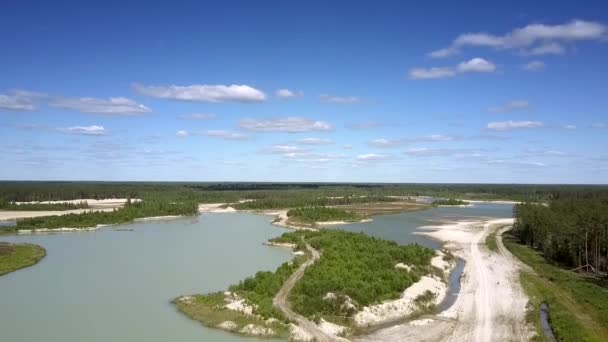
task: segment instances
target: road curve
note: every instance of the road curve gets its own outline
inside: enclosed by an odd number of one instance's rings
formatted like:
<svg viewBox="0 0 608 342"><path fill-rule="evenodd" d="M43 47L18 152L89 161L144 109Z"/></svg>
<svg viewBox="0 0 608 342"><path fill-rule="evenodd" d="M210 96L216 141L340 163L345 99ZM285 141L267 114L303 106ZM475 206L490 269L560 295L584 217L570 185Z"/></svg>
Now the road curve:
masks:
<svg viewBox="0 0 608 342"><path fill-rule="evenodd" d="M277 309L281 310L286 317L294 321L303 329L307 331L310 335L314 337L317 342L327 342L334 341L334 338L324 332L313 322L293 311L288 300L289 294L295 285L302 277L307 267L315 263L320 258L321 253L313 248L308 243L306 246L307 250L311 253L312 257L302 264L285 282L273 299L273 304Z"/></svg>

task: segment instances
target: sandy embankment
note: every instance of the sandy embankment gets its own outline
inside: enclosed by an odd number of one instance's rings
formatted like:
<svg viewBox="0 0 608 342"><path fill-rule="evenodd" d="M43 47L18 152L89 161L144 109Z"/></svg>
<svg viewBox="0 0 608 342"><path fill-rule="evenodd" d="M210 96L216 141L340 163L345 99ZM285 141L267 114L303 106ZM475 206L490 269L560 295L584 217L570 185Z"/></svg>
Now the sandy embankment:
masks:
<svg viewBox="0 0 608 342"><path fill-rule="evenodd" d="M88 202L89 208L85 209L64 210L52 211L20 211L0 210L0 221L5 221L47 216L58 216L72 213L77 214L94 211L102 211L107 212L124 206L128 199L105 199L101 200L91 199L81 199L77 200L57 201L31 202L15 202L18 204L34 204L38 203L45 204L71 203ZM138 199L131 199L131 201L141 201Z"/></svg>
<svg viewBox="0 0 608 342"><path fill-rule="evenodd" d="M488 234L502 227L512 225L514 219L499 219L495 220L458 222L443 225L422 227L423 231L418 233L434 238L445 243L445 247L458 257L466 261L461 282L461 290L455 303L448 309L435 316L379 330L370 335L357 339L361 341L474 341L478 342L495 341L527 341L531 333L525 319L526 307L528 300L519 282L519 264L515 262L508 251L491 252L485 245L485 239Z"/></svg>
<svg viewBox="0 0 608 342"><path fill-rule="evenodd" d="M434 275L425 275L420 278L420 280L404 290L400 298L395 300L386 301L382 303L364 308L353 316L353 320L356 326L361 327L366 327L388 323L403 319L411 315L420 309L419 305L416 303L416 299L427 291L433 292L435 298L426 304L436 305L442 302L446 296L448 291L447 276L443 279ZM456 265L455 261L448 261L444 260L444 253L437 251L436 256L432 258L431 265L443 270L446 275L449 275ZM400 263L394 268L409 270L413 267Z"/></svg>
<svg viewBox="0 0 608 342"><path fill-rule="evenodd" d="M223 208L223 206L227 204L225 203L208 203L204 204L199 204L199 205L198 209L199 213L232 213L236 212L236 209L229 207Z"/></svg>

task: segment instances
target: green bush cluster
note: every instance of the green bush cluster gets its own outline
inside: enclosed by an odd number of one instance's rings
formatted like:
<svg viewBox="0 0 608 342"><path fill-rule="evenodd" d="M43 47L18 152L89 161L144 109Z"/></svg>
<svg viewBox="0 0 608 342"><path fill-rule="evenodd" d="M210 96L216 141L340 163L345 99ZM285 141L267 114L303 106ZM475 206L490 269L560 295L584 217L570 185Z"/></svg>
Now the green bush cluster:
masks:
<svg viewBox="0 0 608 342"><path fill-rule="evenodd" d="M84 209L89 208L88 203L85 201L74 203L69 202L59 203L27 203L19 204L12 202L0 200L0 209L5 210L30 211L52 211L56 210L58 211L63 210Z"/></svg>
<svg viewBox="0 0 608 342"><path fill-rule="evenodd" d="M330 292L340 296L344 295L350 297L358 308L390 299L397 299L403 290L419 280L420 276L426 273L434 252L427 248L416 245L401 246L391 241L382 240L359 233L354 233L337 230L323 230L315 232L299 232L286 233L279 241L293 241L295 236L302 236L314 248L323 252L320 260L308 268L302 278L293 289L290 299L296 311L307 317L321 316L331 319L350 316L354 312L343 305L337 305L334 301L323 299ZM400 262L415 266L411 272L394 268Z"/></svg>
<svg viewBox="0 0 608 342"><path fill-rule="evenodd" d="M438 199L434 200L431 204L435 206L440 205L466 205L470 203L468 202L454 198L451 198L447 199Z"/></svg>

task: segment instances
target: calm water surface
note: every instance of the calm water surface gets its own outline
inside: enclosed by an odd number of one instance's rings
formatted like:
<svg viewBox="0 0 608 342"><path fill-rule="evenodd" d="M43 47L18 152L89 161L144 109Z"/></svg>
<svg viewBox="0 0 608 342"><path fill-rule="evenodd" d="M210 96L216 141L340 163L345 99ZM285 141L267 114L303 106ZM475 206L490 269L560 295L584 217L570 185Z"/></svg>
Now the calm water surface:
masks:
<svg viewBox="0 0 608 342"><path fill-rule="evenodd" d="M207 214L194 218L132 224L101 229L94 232L71 233L44 235L0 236L1 241L38 243L47 249L47 256L37 265L0 277L0 328L2 341L21 342L39 341L56 342L109 341L126 342L257 341L203 327L179 314L170 303L171 299L183 294L202 293L222 290L259 270L273 270L282 263L291 259L291 252L261 245L267 239L282 234L286 230L269 225L270 217L245 213L232 214ZM435 241L411 234L417 227L444 220L478 217L511 217L511 205L481 204L468 208L438 208L420 212L378 216L370 223L346 225L339 228L351 231L359 231L401 243L417 243L433 248L439 247Z"/></svg>

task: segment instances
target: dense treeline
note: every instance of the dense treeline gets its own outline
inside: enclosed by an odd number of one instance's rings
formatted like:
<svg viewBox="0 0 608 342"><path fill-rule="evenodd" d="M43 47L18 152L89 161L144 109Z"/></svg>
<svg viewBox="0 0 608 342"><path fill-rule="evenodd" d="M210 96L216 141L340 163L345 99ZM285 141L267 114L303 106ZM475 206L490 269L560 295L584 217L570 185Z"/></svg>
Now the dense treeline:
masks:
<svg viewBox="0 0 608 342"><path fill-rule="evenodd" d="M466 205L470 203L462 200L451 198L448 199L440 199L434 200L431 204L435 206L442 205Z"/></svg>
<svg viewBox="0 0 608 342"><path fill-rule="evenodd" d="M356 196L322 197L317 194L303 193L276 193L274 196L240 203L236 203L232 205L235 209L244 210L254 210L275 209L286 208L309 207L318 207L344 205L363 203L394 202L402 200L397 198L390 197L368 196Z"/></svg>
<svg viewBox="0 0 608 342"><path fill-rule="evenodd" d="M159 200L144 200L146 201L134 202L128 201L123 208L107 212L99 211L88 212L79 214L69 214L58 216L51 216L23 219L17 221L16 227L5 227L4 230L32 229L39 229L44 228L53 229L66 227L67 228L79 228L94 227L100 224L118 224L131 222L138 218L158 216L169 216L194 215L198 213L198 203L190 201L188 202L170 202Z"/></svg>
<svg viewBox="0 0 608 342"><path fill-rule="evenodd" d="M88 203L85 201L74 203L70 202L56 203L23 203L19 204L14 202L11 202L0 200L0 210L10 210L33 211L59 211L63 210L84 209L89 208Z"/></svg>
<svg viewBox="0 0 608 342"><path fill-rule="evenodd" d="M294 287L290 299L295 310L307 317L321 315L328 319L339 317L349 317L358 309L364 306L399 297L404 289L408 287L429 271L428 266L434 253L432 250L416 245L401 246L394 242L379 239L360 233L354 233L337 230L323 230L319 231L302 231L287 233L274 241L294 242L300 235L314 248L323 252L320 260L308 268L302 278ZM395 265L401 262L415 267L410 272L395 269ZM326 295L331 292L335 295L335 300L327 300ZM349 296L352 300L351 305L343 305Z"/></svg>
<svg viewBox="0 0 608 342"><path fill-rule="evenodd" d="M608 186L576 185L528 185L502 184L388 184L368 183L364 184L316 183L207 183L129 182L17 182L5 181L0 183L0 200L15 202L84 199L129 198L180 200L193 200L201 203L226 202L234 203L242 199L262 199L267 200L264 209L278 206L272 202L284 200L292 196L313 199L319 197L353 197L418 196L425 195L439 198L504 199L527 201L540 201L574 199L608 199ZM318 205L322 206L327 204L321 203L296 203L291 207Z"/></svg>
<svg viewBox="0 0 608 342"><path fill-rule="evenodd" d="M290 221L306 223L324 222L331 221L345 221L349 222L362 220L361 216L355 213L336 208L320 207L307 207L303 208L290 209L287 214Z"/></svg>
<svg viewBox="0 0 608 342"><path fill-rule="evenodd" d="M603 272L608 271L608 200L565 200L553 201L547 205L527 203L516 205L514 209L514 216L516 220L514 227L514 233L521 242L538 249L542 251L546 258L562 264L574 267L578 267L590 265L590 269Z"/></svg>

